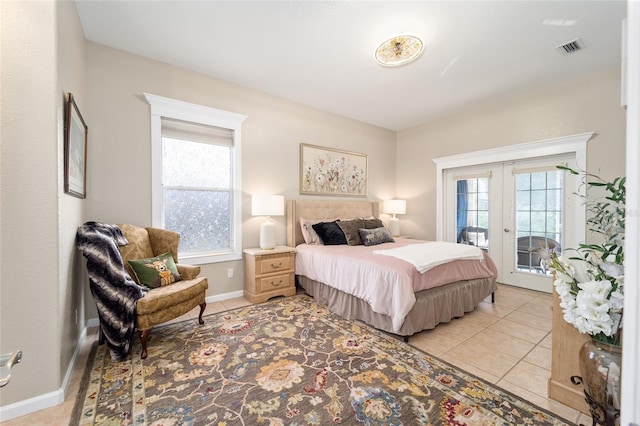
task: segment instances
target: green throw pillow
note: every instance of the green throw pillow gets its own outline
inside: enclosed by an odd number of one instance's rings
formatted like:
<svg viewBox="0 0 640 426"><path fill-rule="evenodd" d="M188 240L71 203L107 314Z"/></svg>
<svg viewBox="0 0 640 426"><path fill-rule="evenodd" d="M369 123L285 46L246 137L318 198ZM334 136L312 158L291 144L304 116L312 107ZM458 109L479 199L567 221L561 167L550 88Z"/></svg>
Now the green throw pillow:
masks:
<svg viewBox="0 0 640 426"><path fill-rule="evenodd" d="M128 262L135 274L135 278L139 284L146 286L150 288L155 288L168 285L182 279L177 269L176 265L170 252L168 252L152 258L135 260L129 260Z"/></svg>

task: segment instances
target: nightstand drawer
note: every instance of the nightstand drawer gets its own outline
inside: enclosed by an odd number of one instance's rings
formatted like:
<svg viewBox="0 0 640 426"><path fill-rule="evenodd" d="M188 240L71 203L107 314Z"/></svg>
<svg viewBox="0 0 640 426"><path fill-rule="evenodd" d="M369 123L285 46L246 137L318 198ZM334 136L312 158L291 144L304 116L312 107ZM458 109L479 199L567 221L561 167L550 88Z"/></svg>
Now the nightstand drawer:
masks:
<svg viewBox="0 0 640 426"><path fill-rule="evenodd" d="M272 276L259 279L258 290L259 293L271 291L283 288L290 287L294 285L293 278L293 274L287 274Z"/></svg>
<svg viewBox="0 0 640 426"><path fill-rule="evenodd" d="M257 274L266 274L273 273L281 271L287 271L293 268L293 266L291 262L292 256L273 255L268 258L263 258L258 261Z"/></svg>

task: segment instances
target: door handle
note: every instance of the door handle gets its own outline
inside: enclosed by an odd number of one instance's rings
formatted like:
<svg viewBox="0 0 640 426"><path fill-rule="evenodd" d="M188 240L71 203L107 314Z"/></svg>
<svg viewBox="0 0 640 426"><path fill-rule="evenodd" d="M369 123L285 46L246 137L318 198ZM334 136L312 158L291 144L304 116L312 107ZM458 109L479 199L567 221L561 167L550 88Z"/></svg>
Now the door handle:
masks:
<svg viewBox="0 0 640 426"><path fill-rule="evenodd" d="M504 228L504 232L508 233L509 231L510 233L510 229L506 228Z"/></svg>

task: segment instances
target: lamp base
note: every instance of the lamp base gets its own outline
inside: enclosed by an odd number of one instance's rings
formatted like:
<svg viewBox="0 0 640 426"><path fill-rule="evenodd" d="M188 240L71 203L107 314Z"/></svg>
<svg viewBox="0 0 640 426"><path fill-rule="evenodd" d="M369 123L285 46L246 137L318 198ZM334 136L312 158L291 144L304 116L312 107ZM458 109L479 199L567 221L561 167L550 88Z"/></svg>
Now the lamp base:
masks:
<svg viewBox="0 0 640 426"><path fill-rule="evenodd" d="M262 223L260 230L260 248L264 250L270 250L274 249L276 245L275 242L275 226L273 222L269 219Z"/></svg>
<svg viewBox="0 0 640 426"><path fill-rule="evenodd" d="M389 232L390 230L392 237L396 237L400 235L400 228L399 219L395 217L394 217L390 219L389 226Z"/></svg>

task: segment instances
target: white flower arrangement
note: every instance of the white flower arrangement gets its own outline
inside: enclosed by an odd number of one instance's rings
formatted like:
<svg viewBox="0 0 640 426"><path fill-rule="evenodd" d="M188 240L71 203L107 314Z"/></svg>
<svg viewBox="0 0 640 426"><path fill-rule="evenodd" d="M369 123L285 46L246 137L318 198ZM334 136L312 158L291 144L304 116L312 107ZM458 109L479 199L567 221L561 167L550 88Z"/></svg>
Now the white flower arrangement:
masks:
<svg viewBox="0 0 640 426"><path fill-rule="evenodd" d="M605 182L596 175L584 173L585 184L590 187L601 187L606 190L606 195L594 202L587 203L587 211L592 214L587 220L589 230L601 236L602 241L598 244L580 244L578 249L567 250L576 254L569 257L566 252L560 256L552 252L547 264L556 271L554 285L559 295L565 321L576 327L581 333L590 335L597 340L616 345L621 345L621 336L623 309L624 281L625 185L625 177L619 177L610 182ZM577 175L581 172L562 166L557 167Z"/></svg>

